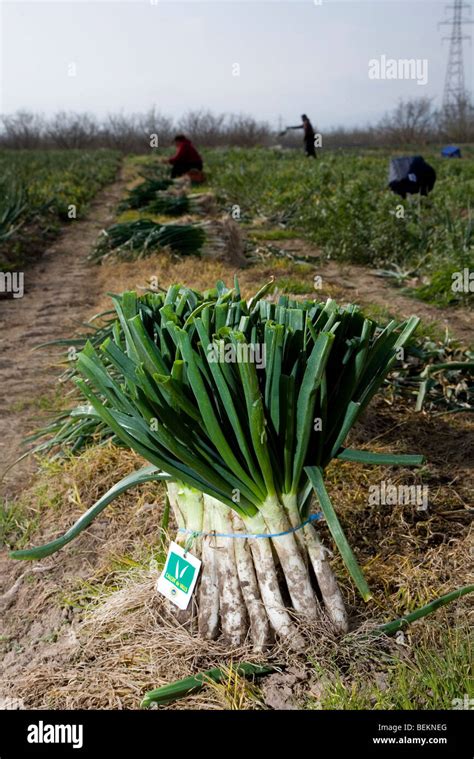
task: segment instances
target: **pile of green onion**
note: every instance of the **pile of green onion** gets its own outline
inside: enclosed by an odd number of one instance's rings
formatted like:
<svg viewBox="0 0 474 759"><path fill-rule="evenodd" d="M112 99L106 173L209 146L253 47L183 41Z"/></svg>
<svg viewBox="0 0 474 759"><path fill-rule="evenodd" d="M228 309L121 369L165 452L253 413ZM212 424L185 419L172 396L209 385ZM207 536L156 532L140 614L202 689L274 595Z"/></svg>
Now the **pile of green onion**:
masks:
<svg viewBox="0 0 474 759"><path fill-rule="evenodd" d="M338 631L347 631L348 621L343 597L315 522L308 519L314 494L343 562L364 600L370 598L370 590L346 538L325 485L325 468L334 458L377 464L420 465L422 457L368 453L343 447L348 434L365 409L418 324L415 316L401 323L392 321L382 329L353 305L340 307L334 302L296 301L284 296L277 302L265 297L273 284L266 285L249 300L242 298L237 281L230 290L220 281L215 289L201 293L179 285L140 297L132 291L113 298L117 319L100 345L87 344L78 357L76 383L89 404L81 414L106 425L122 443L135 451L149 463L141 470L116 484L65 534L45 546L13 552L14 559L37 559L54 552L78 535L116 495L142 481L164 480L179 530L176 540L201 558L202 570L195 603L200 634L211 639L221 634L232 644L239 645L249 634L257 647L263 647L276 636L287 638L298 648L305 644L294 623L294 614L311 621L326 613ZM237 538L238 533L259 537Z"/></svg>
<svg viewBox="0 0 474 759"><path fill-rule="evenodd" d="M198 253L206 239L205 231L199 226L191 224L162 224L146 218L142 218L133 221L117 223L103 231L95 248L89 258L97 263L112 254L125 260L131 260L148 255L160 248L168 247L181 254L187 254Z"/></svg>

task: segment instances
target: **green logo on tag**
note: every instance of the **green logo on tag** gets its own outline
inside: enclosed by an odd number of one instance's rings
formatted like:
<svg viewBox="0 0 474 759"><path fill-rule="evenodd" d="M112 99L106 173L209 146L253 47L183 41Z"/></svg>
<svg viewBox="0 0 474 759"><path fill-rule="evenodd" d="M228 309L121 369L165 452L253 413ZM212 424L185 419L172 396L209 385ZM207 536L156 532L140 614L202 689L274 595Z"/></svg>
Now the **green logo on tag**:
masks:
<svg viewBox="0 0 474 759"><path fill-rule="evenodd" d="M191 585L196 571L194 566L176 553L171 552L168 561L165 571L165 578L183 592L187 594Z"/></svg>

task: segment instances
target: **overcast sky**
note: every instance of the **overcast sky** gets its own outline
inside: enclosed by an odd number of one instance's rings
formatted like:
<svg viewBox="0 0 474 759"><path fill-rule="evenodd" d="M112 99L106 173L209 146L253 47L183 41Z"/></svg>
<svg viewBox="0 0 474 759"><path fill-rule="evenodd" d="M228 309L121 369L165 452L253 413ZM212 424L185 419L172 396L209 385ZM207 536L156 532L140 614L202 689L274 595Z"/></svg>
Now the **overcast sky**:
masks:
<svg viewBox="0 0 474 759"><path fill-rule="evenodd" d="M339 124L351 126L377 120L402 97L429 96L441 102L449 44L440 39L449 29L437 26L445 16L445 3L428 0L377 0L368 2L331 0L293 0L185 2L180 0L76 0L42 1L0 0L1 37L0 108L4 114L24 109L50 114L60 110L88 111L102 116L109 112L145 111L152 106L176 118L191 109L246 113L271 122L297 123L302 112L307 112L320 129ZM416 80L369 79L369 60L382 57L398 59L428 60L428 83L419 85ZM468 87L472 80L472 46L465 42L464 56Z"/></svg>

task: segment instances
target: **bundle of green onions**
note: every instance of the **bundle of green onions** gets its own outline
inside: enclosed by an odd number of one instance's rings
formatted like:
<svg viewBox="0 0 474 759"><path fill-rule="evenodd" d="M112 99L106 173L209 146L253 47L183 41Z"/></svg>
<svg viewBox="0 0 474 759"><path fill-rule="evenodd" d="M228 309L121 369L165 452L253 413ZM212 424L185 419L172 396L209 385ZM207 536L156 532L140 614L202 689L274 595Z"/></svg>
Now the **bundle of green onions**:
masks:
<svg viewBox="0 0 474 759"><path fill-rule="evenodd" d="M150 463L113 487L68 532L45 546L13 552L14 559L38 559L57 551L81 532L118 493L146 480L164 480L178 527L177 541L202 559L197 609L200 634L212 639L221 632L231 644L240 644L249 633L257 648L266 645L275 633L299 647L305 645L292 620L293 611L308 619L316 619L325 610L337 630L346 631L348 623L344 601L325 549L309 513L313 488L332 536L349 573L364 599L370 599L370 590L346 538L325 487L324 472L332 458L376 464L420 465L423 457L372 453L344 448L344 440L395 362L398 349L408 341L419 321L413 317L399 324L392 320L383 330L362 315L356 306L339 307L331 300L297 302L282 296L277 304L265 298L271 282L248 301L242 299L237 282L231 290L219 282L215 291L200 293L175 284L165 293L148 294L146 309L133 291L113 299L118 318L109 337L96 349L90 342L79 355L77 385L90 404L90 417L102 420L119 439Z"/></svg>
<svg viewBox="0 0 474 759"><path fill-rule="evenodd" d="M146 204L146 212L157 214L163 214L173 216L177 216L185 214L191 211L192 204L189 197L184 194L174 194L163 192L158 192L150 203Z"/></svg>
<svg viewBox="0 0 474 759"><path fill-rule="evenodd" d="M120 211L131 209L138 209L146 206L155 199L158 192L165 190L172 185L172 180L163 176L158 178L149 178L130 190L127 197L119 204L118 209Z"/></svg>
<svg viewBox="0 0 474 759"><path fill-rule="evenodd" d="M91 254L90 259L97 262L112 254L127 260L148 255L156 249L168 246L172 249L182 254L198 253L206 238L204 230L200 226L189 224L182 225L174 224L164 225L145 218L132 221L115 224L103 231L95 248Z"/></svg>
<svg viewBox="0 0 474 759"><path fill-rule="evenodd" d="M174 189L167 192L158 192L155 197L143 210L150 213L177 216L190 213L194 214L209 215L215 215L216 211L216 204L215 197L210 193L195 193L191 195L186 195L182 190Z"/></svg>

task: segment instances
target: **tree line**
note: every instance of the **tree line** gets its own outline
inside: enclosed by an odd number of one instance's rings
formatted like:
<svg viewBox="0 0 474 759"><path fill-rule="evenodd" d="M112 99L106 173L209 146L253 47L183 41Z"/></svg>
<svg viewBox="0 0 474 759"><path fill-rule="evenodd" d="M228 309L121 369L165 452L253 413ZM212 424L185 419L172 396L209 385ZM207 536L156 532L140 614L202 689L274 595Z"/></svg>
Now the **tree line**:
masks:
<svg viewBox="0 0 474 759"><path fill-rule="evenodd" d="M61 111L49 117L23 110L0 117L0 147L18 149L58 148L63 149L86 148L111 148L127 153L145 153L152 147L169 147L176 132L184 132L200 145L209 147L240 146L244 147L280 145L284 147L300 146L301 135L293 132L281 137L269 123L243 114L215 114L206 110L192 111L177 120L152 109L142 114L110 114L102 119L90 114ZM400 100L393 110L385 115L376 124L356 127L335 126L323 133L323 147L356 147L399 146L414 143L423 145L447 141L464 143L474 141L474 104L466 97L454 107L436 109L431 98ZM318 115L315 107L313 123L317 131Z"/></svg>

